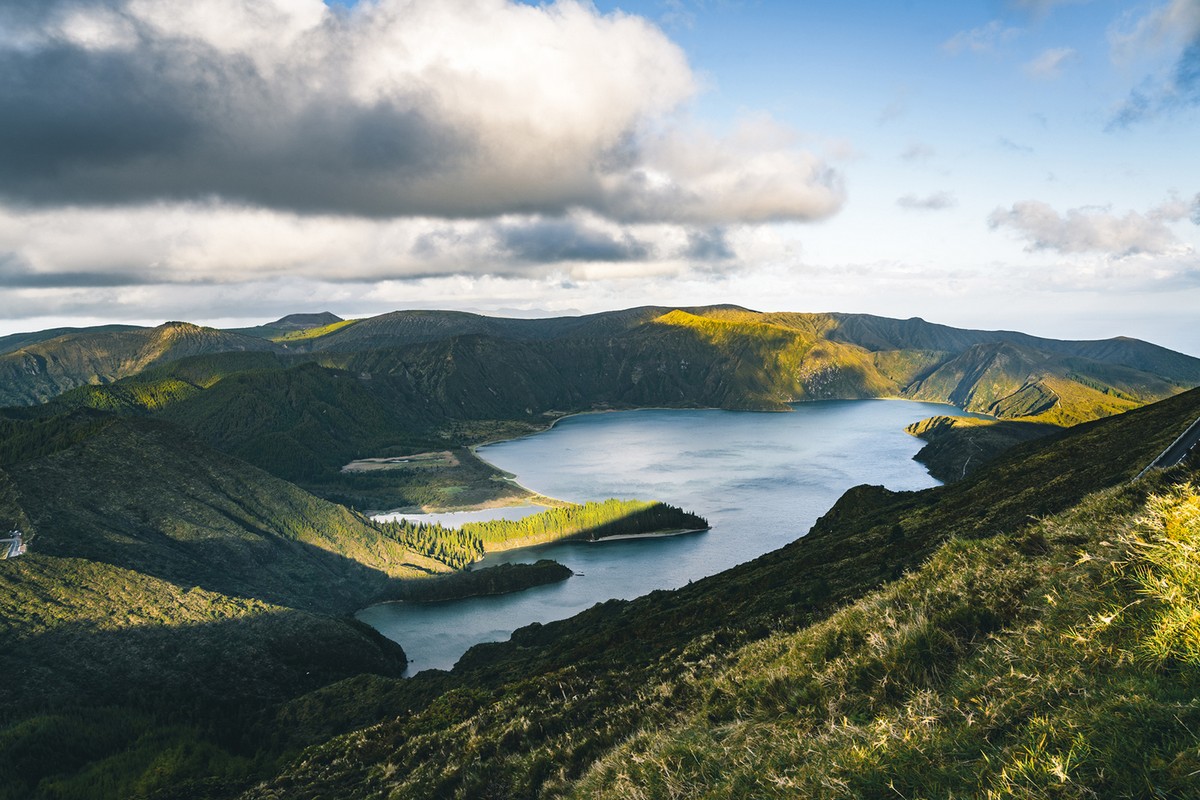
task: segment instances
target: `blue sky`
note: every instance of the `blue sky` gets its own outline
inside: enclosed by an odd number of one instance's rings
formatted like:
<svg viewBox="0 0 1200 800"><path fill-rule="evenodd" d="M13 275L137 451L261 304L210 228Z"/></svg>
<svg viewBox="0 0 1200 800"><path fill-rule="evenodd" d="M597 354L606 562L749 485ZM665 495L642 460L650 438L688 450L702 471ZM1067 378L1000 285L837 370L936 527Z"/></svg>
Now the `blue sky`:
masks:
<svg viewBox="0 0 1200 800"><path fill-rule="evenodd" d="M856 311L1069 338L1133 335L1200 355L1200 0L790 3L719 0L522 4L501 0L389 0L329 7L316 0L199 0L183 12L166 0L51 0L37 6L0 0L0 67L15 77L0 88L0 114L22 122L0 134L0 332L112 321L152 323L175 317L231 326L307 309L356 316L409 307L446 307L516 315L589 312L648 303L672 305L732 302L763 310Z"/></svg>

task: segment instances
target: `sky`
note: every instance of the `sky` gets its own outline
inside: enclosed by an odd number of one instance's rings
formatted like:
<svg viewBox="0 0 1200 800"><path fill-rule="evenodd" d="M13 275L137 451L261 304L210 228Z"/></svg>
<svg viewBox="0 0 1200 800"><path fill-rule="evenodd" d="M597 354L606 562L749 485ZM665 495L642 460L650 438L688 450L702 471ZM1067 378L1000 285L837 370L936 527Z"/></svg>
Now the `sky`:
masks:
<svg viewBox="0 0 1200 800"><path fill-rule="evenodd" d="M763 311L859 312L1063 338L1137 337L1200 356L1200 0L956 0L952 2L687 0L517 2L510 0L43 0L0 0L0 334L62 326L185 320L224 327L262 323L292 312L330 311L350 319L405 308L448 308L511 316L578 314L633 306L732 303Z"/></svg>

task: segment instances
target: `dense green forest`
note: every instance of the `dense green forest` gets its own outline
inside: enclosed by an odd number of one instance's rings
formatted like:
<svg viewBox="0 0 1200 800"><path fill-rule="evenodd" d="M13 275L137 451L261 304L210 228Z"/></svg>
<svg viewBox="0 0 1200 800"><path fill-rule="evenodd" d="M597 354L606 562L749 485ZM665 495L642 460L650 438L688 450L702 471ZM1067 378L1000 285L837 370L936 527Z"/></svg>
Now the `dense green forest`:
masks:
<svg viewBox="0 0 1200 800"><path fill-rule="evenodd" d="M456 529L434 524L401 520L375 523L383 533L415 550L456 568L461 568L481 558L485 553L567 539L595 540L616 536L641 535L652 533L708 529L708 523L703 518L662 502L610 499L606 501L564 505L515 520L498 520L466 523Z"/></svg>

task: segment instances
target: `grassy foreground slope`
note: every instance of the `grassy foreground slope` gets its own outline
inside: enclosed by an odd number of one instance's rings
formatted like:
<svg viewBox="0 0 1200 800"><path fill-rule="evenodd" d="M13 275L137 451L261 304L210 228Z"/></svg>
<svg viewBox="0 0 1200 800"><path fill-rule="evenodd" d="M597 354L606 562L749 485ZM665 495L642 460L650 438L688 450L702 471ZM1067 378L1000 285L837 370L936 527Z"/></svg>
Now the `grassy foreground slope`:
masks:
<svg viewBox="0 0 1200 800"><path fill-rule="evenodd" d="M245 798L618 797L870 796L887 794L889 781L905 796L1186 796L1200 762L1200 665L1195 661L1196 495L1185 469L1125 485L1200 413L1200 391L1019 445L991 466L954 485L909 494L862 486L848 492L806 537L763 557L679 590L602 604L570 620L518 630L509 643L476 646L447 679L347 683L290 705L286 718L301 729L331 719L375 723L314 748Z"/></svg>
<svg viewBox="0 0 1200 800"><path fill-rule="evenodd" d="M590 768L570 796L594 798L903 796L908 797L1182 797L1194 794L1200 763L1200 490L1177 472L1178 484L1159 483L1157 495L1127 487L1094 494L1067 512L1041 520L1024 530L972 541L955 538L940 547L923 567L802 631L776 634L736 650L728 661L686 688L701 700L666 728L641 731Z"/></svg>

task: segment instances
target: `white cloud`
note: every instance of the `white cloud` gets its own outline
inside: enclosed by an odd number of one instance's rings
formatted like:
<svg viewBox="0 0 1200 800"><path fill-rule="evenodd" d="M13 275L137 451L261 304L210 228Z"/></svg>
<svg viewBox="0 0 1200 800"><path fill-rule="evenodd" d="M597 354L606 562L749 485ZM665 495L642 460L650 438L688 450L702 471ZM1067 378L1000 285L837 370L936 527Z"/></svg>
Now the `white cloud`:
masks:
<svg viewBox="0 0 1200 800"><path fill-rule="evenodd" d="M982 54L994 52L1023 33L1022 29L1005 25L999 20L992 20L988 24L973 29L960 31L942 44L942 49L952 55L968 52Z"/></svg>
<svg viewBox="0 0 1200 800"><path fill-rule="evenodd" d="M1160 256L1187 253L1191 249L1172 232L1167 223L1181 220L1188 214L1189 206L1173 198L1143 214L1131 210L1120 216L1105 208L1086 207L1069 210L1063 215L1044 202L1026 201L1015 203L1010 209L998 208L987 219L993 229L1004 227L1010 228L1026 241L1028 251L1049 250L1064 254L1077 253L1096 253L1118 259L1138 255Z"/></svg>
<svg viewBox="0 0 1200 800"><path fill-rule="evenodd" d="M1072 47L1060 47L1048 49L1044 51L1025 65L1025 73L1032 77L1042 79L1054 79L1060 76L1064 65L1076 57L1077 53Z"/></svg>
<svg viewBox="0 0 1200 800"><path fill-rule="evenodd" d="M643 161L605 177L610 212L617 218L650 220L669 219L697 223L713 223L728 220L759 222L786 219L809 219L825 217L838 210L844 199L840 176L817 157L796 147L794 133L763 116L743 121L730 136L717 138L698 131L670 130L644 143Z"/></svg>
<svg viewBox="0 0 1200 800"><path fill-rule="evenodd" d="M0 280L12 286L41 287L207 283L234 283L290 277L337 282L408 280L431 275L488 274L503 276L544 275L555 271L584 281L603 274L676 274L700 263L710 270L731 268L745 238L734 228L657 223L619 224L591 212L577 211L563 216L509 215L480 220L448 220L428 217L380 220L335 216L316 216L209 203L113 209L76 208L52 210L0 211Z"/></svg>
<svg viewBox="0 0 1200 800"><path fill-rule="evenodd" d="M911 194L905 195L897 199L897 205L903 208L911 210L942 210L952 208L957 205L957 199L952 193L941 191L922 197Z"/></svg>
<svg viewBox="0 0 1200 800"><path fill-rule="evenodd" d="M1130 12L1109 30L1108 37L1113 60L1119 63L1127 62L1147 56L1155 57L1180 48L1183 44L1200 36L1200 3L1195 0L1169 0L1140 15Z"/></svg>

